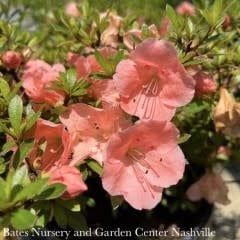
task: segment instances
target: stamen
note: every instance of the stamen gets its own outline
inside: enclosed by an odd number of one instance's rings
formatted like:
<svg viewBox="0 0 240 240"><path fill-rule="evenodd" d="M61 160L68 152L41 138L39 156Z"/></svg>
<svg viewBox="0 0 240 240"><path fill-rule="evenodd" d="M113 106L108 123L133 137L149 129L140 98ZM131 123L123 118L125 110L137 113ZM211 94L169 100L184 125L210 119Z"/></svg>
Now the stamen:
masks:
<svg viewBox="0 0 240 240"><path fill-rule="evenodd" d="M144 159L145 158L145 154L143 153L139 150L135 148L131 148L133 149L129 149L129 151L127 153L128 158L130 158L130 160L139 161Z"/></svg>
<svg viewBox="0 0 240 240"><path fill-rule="evenodd" d="M142 187L144 192L148 192L146 191L148 190L153 198L154 198L154 196L151 185L145 177L146 174L148 174L150 168L152 169L155 174L157 174L155 170L153 168L145 159L145 153L136 148L131 148L127 153L127 155L128 159L132 161L132 166L138 180ZM147 166L147 169L143 172L141 167L140 166L144 166L142 167ZM137 165L141 165L139 166ZM147 189L145 188L147 187ZM146 184L146 187L145 186Z"/></svg>
<svg viewBox="0 0 240 240"><path fill-rule="evenodd" d="M159 100L157 96L158 96L160 88L160 81L158 77L157 76L153 76L153 77L149 82L142 86L142 90L139 95L135 98L133 99L133 103L136 103L135 108L134 114L135 116L137 112L139 108L139 107L143 110L144 114L143 113L143 118L148 119L152 119L154 116L155 112L157 108L157 104Z"/></svg>
<svg viewBox="0 0 240 240"><path fill-rule="evenodd" d="M154 95L152 96L157 96L157 95L159 92L159 78L155 76L149 81L151 82L149 82L143 86L144 93L143 91L143 93L147 95L150 94Z"/></svg>

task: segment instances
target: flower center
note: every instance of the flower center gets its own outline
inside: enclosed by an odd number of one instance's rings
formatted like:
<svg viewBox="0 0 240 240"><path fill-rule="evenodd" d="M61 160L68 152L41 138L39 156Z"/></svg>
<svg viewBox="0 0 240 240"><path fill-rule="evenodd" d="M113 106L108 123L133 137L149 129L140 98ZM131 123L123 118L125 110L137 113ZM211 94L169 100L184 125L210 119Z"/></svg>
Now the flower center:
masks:
<svg viewBox="0 0 240 240"><path fill-rule="evenodd" d="M153 75L150 81L142 86L143 90L143 93L146 95L157 96L159 94L160 86L160 80L158 76L154 75Z"/></svg>
<svg viewBox="0 0 240 240"><path fill-rule="evenodd" d="M127 157L131 160L136 161L140 161L145 159L145 154L138 149L139 148L130 148L127 153Z"/></svg>

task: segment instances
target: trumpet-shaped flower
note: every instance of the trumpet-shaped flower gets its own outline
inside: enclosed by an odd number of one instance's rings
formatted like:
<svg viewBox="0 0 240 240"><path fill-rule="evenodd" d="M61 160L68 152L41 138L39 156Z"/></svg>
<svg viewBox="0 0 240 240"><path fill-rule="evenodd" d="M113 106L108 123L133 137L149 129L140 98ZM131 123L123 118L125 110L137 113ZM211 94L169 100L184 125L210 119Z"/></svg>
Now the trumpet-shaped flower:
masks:
<svg viewBox="0 0 240 240"><path fill-rule="evenodd" d="M29 133L30 137L34 137L35 144L31 153L30 152L29 160L34 170L43 174L49 176L49 183L61 183L66 185L66 190L62 197L66 199L74 197L78 195L87 189L87 187L83 181L82 176L78 169L72 166L69 166L71 162L72 143L70 136L62 124L56 124L46 120L40 119L37 123L34 129Z"/></svg>
<svg viewBox="0 0 240 240"><path fill-rule="evenodd" d="M30 161L34 168L38 170L44 171L48 171L55 166L66 165L70 163L71 151L71 139L69 134L64 128L63 124L56 124L46 120L39 119L35 127L30 134L34 138L35 144L33 149L30 155Z"/></svg>
<svg viewBox="0 0 240 240"><path fill-rule="evenodd" d="M22 77L23 79L23 85L25 92L30 98L33 102L38 103L46 103L52 106L62 104L64 99L64 93L53 89L53 84L57 79L59 77L60 73L65 71L64 66L60 64L56 64L52 66L41 60L30 60L26 65L26 69L25 69Z"/></svg>
<svg viewBox="0 0 240 240"><path fill-rule="evenodd" d="M202 199L203 198L206 200L210 203L212 203L217 202L225 205L230 203L230 199L229 201L227 194L228 194L228 189L220 175L211 172L207 172L206 174L202 176L199 180L190 186L186 193L187 197L192 201L198 201Z"/></svg>
<svg viewBox="0 0 240 240"><path fill-rule="evenodd" d="M177 57L177 53L173 46L168 41L149 39L138 45L136 49L130 53L130 58L122 61L117 65L116 72L113 78L120 95L120 104L123 110L132 115L136 115L141 119L168 120L172 118L175 112L176 108L184 105L191 101L194 94L195 82L191 76L187 73Z"/></svg>
<svg viewBox="0 0 240 240"><path fill-rule="evenodd" d="M182 178L186 162L183 154L177 143L178 135L178 131L172 123L168 122L164 122L149 120L151 121L140 121L135 125L113 135L110 140L105 154L102 181L104 189L112 196L122 195L130 205L137 209L152 209L161 199L163 189L175 184Z"/></svg>
<svg viewBox="0 0 240 240"><path fill-rule="evenodd" d="M82 162L85 158L90 157L96 160L102 165L103 160L103 156L109 139L111 135L119 130L126 128L130 123L124 118L121 110L116 108L112 108L102 109L93 107L85 104L80 103L69 106L68 110L60 117L62 123L66 126L72 137L75 143L74 142L73 160L72 164L74 165Z"/></svg>

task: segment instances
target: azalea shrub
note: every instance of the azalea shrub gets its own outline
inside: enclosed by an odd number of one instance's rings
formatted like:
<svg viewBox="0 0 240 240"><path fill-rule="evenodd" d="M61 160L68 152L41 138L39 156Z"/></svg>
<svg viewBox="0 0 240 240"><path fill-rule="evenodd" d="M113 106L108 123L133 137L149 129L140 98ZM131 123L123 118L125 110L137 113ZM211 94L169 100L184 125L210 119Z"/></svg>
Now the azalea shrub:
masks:
<svg viewBox="0 0 240 240"><path fill-rule="evenodd" d="M239 34L239 19L240 1L222 1L224 0L184 2L172 5L159 1L152 1L159 9L159 14L143 15L141 7L131 8L132 4L144 4L135 1L109 6L103 1L98 10L93 0L76 2L56 1L51 5L30 1L1 1L0 40L1 63L0 69L0 228L10 226L14 229L28 229L34 226L43 227L54 221L62 228L83 229L88 223L87 213L91 208L95 209L99 201L108 201L110 210L117 216L118 209L124 207L151 212L157 206L161 205L173 212L184 210L196 212L204 198L209 204L217 203L229 204L228 187L220 176L221 169L230 161L237 161L239 157L240 111L239 65L240 61ZM104 192L104 198L94 198L98 191ZM100 187L91 183L92 179L100 183Z"/></svg>

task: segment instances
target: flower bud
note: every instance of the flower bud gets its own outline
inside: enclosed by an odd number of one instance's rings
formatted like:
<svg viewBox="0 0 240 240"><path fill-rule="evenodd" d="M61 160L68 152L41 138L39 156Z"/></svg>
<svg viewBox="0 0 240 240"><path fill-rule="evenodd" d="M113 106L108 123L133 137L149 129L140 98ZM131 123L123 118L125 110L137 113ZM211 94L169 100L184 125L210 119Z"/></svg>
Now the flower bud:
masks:
<svg viewBox="0 0 240 240"><path fill-rule="evenodd" d="M195 89L196 93L196 96L200 96L206 94L210 94L216 92L217 86L217 84L215 80L213 79L208 75L201 71L198 71L193 77L196 81L196 85Z"/></svg>
<svg viewBox="0 0 240 240"><path fill-rule="evenodd" d="M70 2L66 5L65 9L65 13L70 16L75 17L79 17L80 15L80 13L77 7L77 4L74 2Z"/></svg>
<svg viewBox="0 0 240 240"><path fill-rule="evenodd" d="M194 16L196 12L195 9L194 5L193 5L190 3L186 1L183 2L179 5L178 6L176 9L177 13L180 15Z"/></svg>
<svg viewBox="0 0 240 240"><path fill-rule="evenodd" d="M77 168L66 165L67 166L58 167L54 169L50 172L50 183L61 183L65 185L66 185L66 190L62 197L64 199L70 199L75 197L87 190L87 187L84 182L82 178L82 176L80 172Z"/></svg>
<svg viewBox="0 0 240 240"><path fill-rule="evenodd" d="M229 15L225 15L224 18L224 20L222 24L223 28L225 28L225 29L229 27L230 26L231 26L232 21Z"/></svg>
<svg viewBox="0 0 240 240"><path fill-rule="evenodd" d="M5 52L2 57L2 61L4 65L8 68L13 69L15 69L19 67L23 60L23 58L21 54L21 53L13 51L10 50L10 51Z"/></svg>

